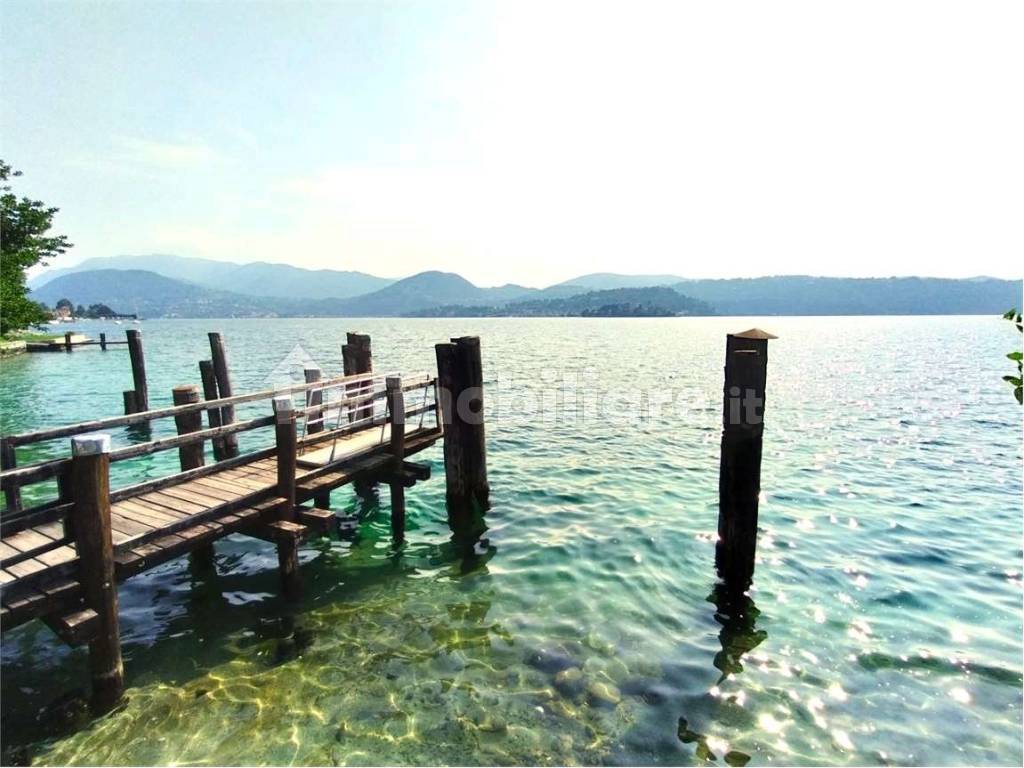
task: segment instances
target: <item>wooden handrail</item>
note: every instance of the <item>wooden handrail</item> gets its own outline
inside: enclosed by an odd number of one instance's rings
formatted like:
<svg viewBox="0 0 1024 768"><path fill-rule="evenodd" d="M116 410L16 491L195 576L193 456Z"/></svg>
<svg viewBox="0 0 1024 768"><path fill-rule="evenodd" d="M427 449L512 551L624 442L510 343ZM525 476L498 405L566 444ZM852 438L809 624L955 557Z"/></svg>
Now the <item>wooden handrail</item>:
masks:
<svg viewBox="0 0 1024 768"><path fill-rule="evenodd" d="M163 418L172 417L223 406L268 399L278 395L299 393L315 388L323 388L377 378L383 378L383 374L358 374L325 380L311 384L305 383L283 388L266 390L214 400L206 400L193 404L166 407L133 414L90 421L5 436L10 445L17 446L46 441L88 432L101 431L105 429L144 423Z"/></svg>

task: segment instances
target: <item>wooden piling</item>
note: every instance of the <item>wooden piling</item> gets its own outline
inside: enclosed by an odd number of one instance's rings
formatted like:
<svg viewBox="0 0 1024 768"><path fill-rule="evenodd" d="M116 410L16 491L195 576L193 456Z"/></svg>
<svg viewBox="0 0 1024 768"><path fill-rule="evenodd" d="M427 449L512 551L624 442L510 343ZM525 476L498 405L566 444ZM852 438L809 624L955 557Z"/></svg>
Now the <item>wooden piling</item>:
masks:
<svg viewBox="0 0 1024 768"><path fill-rule="evenodd" d="M6 507L5 512L13 512L22 509L20 486L15 483L7 482L4 485L4 494ZM4 470L16 468L16 455L14 445L6 438L0 438L0 469Z"/></svg>
<svg viewBox="0 0 1024 768"><path fill-rule="evenodd" d="M193 469L204 466L204 442L195 442L178 447L181 471ZM202 430L202 415L199 410L174 417L177 434L181 435ZM172 389L172 400L174 405L185 405L200 402L199 388L194 385L182 385ZM190 560L195 567L208 568L214 565L214 550L211 544L194 549L190 554Z"/></svg>
<svg viewBox="0 0 1024 768"><path fill-rule="evenodd" d="M136 402L136 392L133 390L125 390L123 393L123 397L124 411L125 415L130 415L139 412Z"/></svg>
<svg viewBox="0 0 1024 768"><path fill-rule="evenodd" d="M211 360L220 398L227 398L233 395L225 346L221 335L218 331L208 333L211 349ZM236 435L232 434L224 437L224 450L225 458L233 458L237 456L239 451ZM228 425L233 423L235 419L234 405L228 405L221 408L221 425Z"/></svg>
<svg viewBox="0 0 1024 768"><path fill-rule="evenodd" d="M371 337L367 334L348 332L346 336L346 343L342 345L343 370L344 376L350 376L372 372L372 358ZM361 498L368 499L374 495L375 483L360 479L353 483L354 490ZM363 406L352 409L349 415L350 421L354 421L372 416L373 410L373 404L369 403ZM346 397L354 397L358 395L363 384L346 385Z"/></svg>
<svg viewBox="0 0 1024 768"><path fill-rule="evenodd" d="M72 340L72 333L68 332L64 334L65 344L65 351L69 353L73 351Z"/></svg>
<svg viewBox="0 0 1024 768"><path fill-rule="evenodd" d="M100 345L101 351L107 351L106 333L99 333L100 341Z"/></svg>
<svg viewBox="0 0 1024 768"><path fill-rule="evenodd" d="M306 434L313 434L323 431L325 412L321 407L323 403L323 389L313 389L306 392L306 406L312 410L307 411L306 417L307 421ZM314 504L318 509L330 509L330 490L316 494L313 498ZM304 378L306 383L314 383L320 381L322 377L322 371L318 368L304 368Z"/></svg>
<svg viewBox="0 0 1024 768"><path fill-rule="evenodd" d="M457 510L484 511L489 508L489 486L487 477L482 364L478 337L451 338L451 343L435 346L438 371L438 400L444 427L444 453L448 506Z"/></svg>
<svg viewBox="0 0 1024 768"><path fill-rule="evenodd" d="M148 392L141 332L135 328L126 332L128 349L130 357L135 396L134 406L136 410L132 412L144 412L149 410Z"/></svg>
<svg viewBox="0 0 1024 768"><path fill-rule="evenodd" d="M347 343L342 346L343 370L345 376L368 373L372 373L372 360L371 339L370 335L348 332L347 337ZM372 415L373 407L372 403L356 408L352 414L352 420L358 420ZM362 385L357 384L347 387L347 394L354 397Z"/></svg>
<svg viewBox="0 0 1024 768"><path fill-rule="evenodd" d="M72 454L71 473L74 496L73 525L78 561L78 570L85 606L98 615L98 630L89 644L89 659L92 684L92 707L98 712L106 712L118 702L124 692L124 675L119 636L118 597L114 569L109 491L110 436L104 433L72 437Z"/></svg>
<svg viewBox="0 0 1024 768"><path fill-rule="evenodd" d="M721 444L718 537L716 545L716 567L725 587L732 592L744 592L749 588L753 577L756 549L767 362L768 340L776 337L758 329L752 329L744 333L727 335L723 404L723 430Z"/></svg>
<svg viewBox="0 0 1024 768"><path fill-rule="evenodd" d="M390 448L393 464L389 483L391 499L391 524L393 539L396 545L403 543L405 528L405 486L399 474L402 468L405 450L405 407L401 376L386 378L386 393L388 417L391 426L390 437Z"/></svg>
<svg viewBox="0 0 1024 768"><path fill-rule="evenodd" d="M297 447L296 418L291 395L277 396L272 400L275 417L275 434L277 465L277 495L285 500L278 512L278 520L287 523L294 523L296 519L296 471ZM277 539L279 570L284 594L287 600L298 600L301 596L301 585L298 569L298 539L293 536L282 536Z"/></svg>
<svg viewBox="0 0 1024 768"><path fill-rule="evenodd" d="M204 392L204 400L215 400L219 398L216 379L212 361L204 360L199 362L200 375ZM228 458L223 437L212 438L212 446L215 461L219 462ZM221 409L217 408L211 408L206 411L209 429L222 426Z"/></svg>

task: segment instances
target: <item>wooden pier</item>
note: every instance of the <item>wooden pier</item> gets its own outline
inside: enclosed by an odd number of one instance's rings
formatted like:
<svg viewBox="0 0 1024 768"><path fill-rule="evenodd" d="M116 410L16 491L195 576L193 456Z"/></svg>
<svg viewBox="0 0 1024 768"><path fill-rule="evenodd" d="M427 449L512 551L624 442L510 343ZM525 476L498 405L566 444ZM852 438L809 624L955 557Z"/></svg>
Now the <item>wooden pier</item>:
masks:
<svg viewBox="0 0 1024 768"><path fill-rule="evenodd" d="M123 689L116 584L186 553L210 560L212 543L235 532L276 544L283 595L297 600L302 592L296 549L303 538L328 532L338 520L327 506L331 491L345 485L387 482L391 487L393 539L400 544L405 532L405 490L430 476L429 466L408 460L443 438L450 504L487 504L479 343L474 336L439 345L437 357L445 389L440 392L437 376L372 373L369 337L350 334L344 361L359 371L334 378L306 370L306 382L280 389L232 395L221 336L210 334L214 360L200 365L206 399L200 399L198 385L175 387L172 406L2 437L4 469L0 474L6 502L0 540L0 628L5 631L35 618L41 619L68 645L89 644L94 707L101 712L117 702ZM110 488L110 464L177 449L181 471L124 487ZM176 434L114 447L111 431L158 422L173 419ZM17 448L66 439L66 455L17 466ZM27 507L22 505L22 488L56 481L56 497ZM265 415L234 421L236 405L264 403ZM237 438L242 432L263 436L263 447L239 452ZM461 414L452 404L479 402L479 419ZM206 440L214 445L213 463L206 464Z"/></svg>

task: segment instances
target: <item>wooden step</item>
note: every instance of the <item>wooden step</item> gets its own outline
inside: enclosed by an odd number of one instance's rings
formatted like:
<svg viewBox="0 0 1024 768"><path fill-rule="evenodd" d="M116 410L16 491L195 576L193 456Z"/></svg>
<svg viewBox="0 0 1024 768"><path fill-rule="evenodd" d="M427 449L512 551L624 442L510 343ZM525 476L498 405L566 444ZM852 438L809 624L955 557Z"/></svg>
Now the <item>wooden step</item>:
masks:
<svg viewBox="0 0 1024 768"><path fill-rule="evenodd" d="M99 615L89 607L64 615L57 614L43 617L43 621L67 644L71 646L77 646L87 643L95 637L99 629Z"/></svg>
<svg viewBox="0 0 1024 768"><path fill-rule="evenodd" d="M327 533L332 529L337 519L333 511L316 508L296 507L297 516L300 523L319 533Z"/></svg>
<svg viewBox="0 0 1024 768"><path fill-rule="evenodd" d="M305 537L311 530L306 526L295 522L278 520L279 521L266 522L247 528L243 533L269 542L290 541L296 541Z"/></svg>

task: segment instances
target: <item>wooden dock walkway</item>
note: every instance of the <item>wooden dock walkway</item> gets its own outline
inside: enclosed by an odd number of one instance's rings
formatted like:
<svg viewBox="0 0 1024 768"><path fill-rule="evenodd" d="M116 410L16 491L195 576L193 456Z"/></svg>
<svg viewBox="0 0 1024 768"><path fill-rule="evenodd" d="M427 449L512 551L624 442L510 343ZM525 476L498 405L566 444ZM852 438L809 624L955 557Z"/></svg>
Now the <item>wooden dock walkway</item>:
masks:
<svg viewBox="0 0 1024 768"><path fill-rule="evenodd" d="M475 499L486 498L486 467L482 449L482 390L469 394L479 400L480 423L467 425L454 406L480 377L478 340L469 337L438 346L439 371L452 388L440 391L437 376L376 375L370 370L369 337L350 334L345 366L362 371L323 380L320 370L306 370L306 383L282 389L201 400L196 385L174 388L174 406L3 437L7 468L0 472L6 502L0 539L0 628L5 631L39 617L70 645L89 643L95 707L103 711L118 699L123 688L117 610L117 583L185 554L210 559L210 545L229 534L241 534L276 543L283 593L292 600L301 595L296 548L304 537L328 532L337 520L328 507L330 491L350 483L365 488L382 481L390 484L392 531L397 542L403 540L405 523L404 490L430 475L429 466L408 461L443 438L450 503L471 491ZM110 464L177 449L181 471L121 488L110 489ZM173 419L177 434L114 447L110 432L123 427L143 428L164 419ZM16 448L70 438L70 454L17 467ZM22 488L56 480L56 498L24 508L21 502ZM269 400L272 407L266 415L235 422L234 407ZM236 440L238 433L266 434L273 430L264 447L240 454ZM206 464L206 441L212 443L215 462Z"/></svg>

